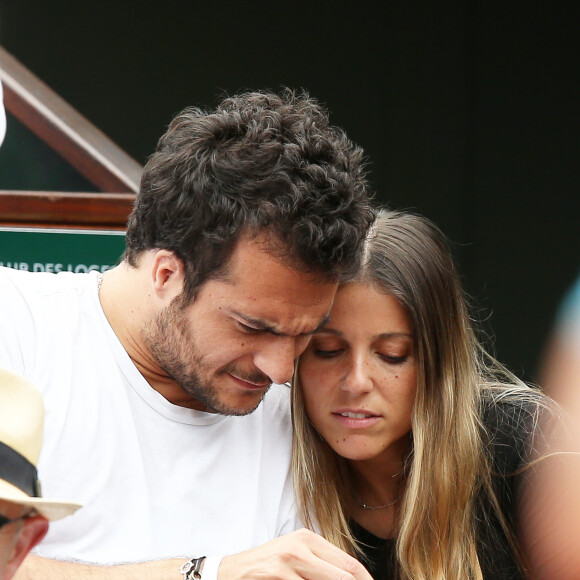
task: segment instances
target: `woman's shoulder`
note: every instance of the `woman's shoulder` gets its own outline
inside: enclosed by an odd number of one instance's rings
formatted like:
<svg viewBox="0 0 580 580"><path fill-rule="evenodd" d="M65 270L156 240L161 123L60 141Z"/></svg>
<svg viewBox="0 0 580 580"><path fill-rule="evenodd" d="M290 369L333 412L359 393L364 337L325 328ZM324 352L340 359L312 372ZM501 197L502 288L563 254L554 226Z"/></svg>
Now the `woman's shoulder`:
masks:
<svg viewBox="0 0 580 580"><path fill-rule="evenodd" d="M534 432L537 427L539 418L546 412L550 410L551 402L539 389L518 387L491 387L483 391L481 410L481 420L482 426L490 439L521 438L528 439Z"/></svg>
<svg viewBox="0 0 580 580"><path fill-rule="evenodd" d="M540 433L544 416L555 414L555 405L538 388L512 387L492 387L486 390L482 398L481 417L481 424L483 432L484 445L488 452L495 472L504 475L512 474L526 463Z"/></svg>
<svg viewBox="0 0 580 580"><path fill-rule="evenodd" d="M522 473L526 470L539 426L543 409L549 408L549 403L544 395L539 391L522 387L506 388L500 386L488 389L482 398L481 419L484 446L489 462L491 488L483 488L478 495L475 507L475 514L478 530L478 554L485 578L497 577L500 572L504 574L500 577L524 578L518 571L517 559L504 524L515 534L516 500L520 487Z"/></svg>

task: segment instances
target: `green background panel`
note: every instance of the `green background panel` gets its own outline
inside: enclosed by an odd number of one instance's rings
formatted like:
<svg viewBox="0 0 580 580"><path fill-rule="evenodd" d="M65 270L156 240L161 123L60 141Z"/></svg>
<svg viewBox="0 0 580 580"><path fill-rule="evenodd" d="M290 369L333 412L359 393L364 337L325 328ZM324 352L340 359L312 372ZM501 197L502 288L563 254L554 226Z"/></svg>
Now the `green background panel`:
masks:
<svg viewBox="0 0 580 580"><path fill-rule="evenodd" d="M62 271L84 272L96 270L104 272L117 264L125 247L125 239L124 232L93 230L79 230L15 228L0 228L0 265L22 270L55 272Z"/></svg>

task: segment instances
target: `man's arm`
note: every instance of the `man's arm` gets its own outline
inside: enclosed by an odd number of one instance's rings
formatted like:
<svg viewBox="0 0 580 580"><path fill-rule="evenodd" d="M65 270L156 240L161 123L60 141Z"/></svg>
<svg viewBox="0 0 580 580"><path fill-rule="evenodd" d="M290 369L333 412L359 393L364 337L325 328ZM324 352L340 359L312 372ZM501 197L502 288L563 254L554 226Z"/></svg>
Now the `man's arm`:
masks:
<svg viewBox="0 0 580 580"><path fill-rule="evenodd" d="M273 578L277 579L316 578L322 580L371 580L371 577L362 564L313 532L302 529L268 542L258 547L222 558L217 573L217 580L232 580ZM172 559L114 566L103 566L72 563L52 560L31 555L26 559L14 580L111 580L184 580L179 568L187 559ZM201 580L215 580L215 575L207 572L204 566Z"/></svg>
<svg viewBox="0 0 580 580"><path fill-rule="evenodd" d="M14 580L37 580L41 578L48 580L165 580L183 580L183 576L179 571L180 566L185 563L187 559L170 559L131 564L104 566L67 562L45 558L30 554L25 560L15 575Z"/></svg>

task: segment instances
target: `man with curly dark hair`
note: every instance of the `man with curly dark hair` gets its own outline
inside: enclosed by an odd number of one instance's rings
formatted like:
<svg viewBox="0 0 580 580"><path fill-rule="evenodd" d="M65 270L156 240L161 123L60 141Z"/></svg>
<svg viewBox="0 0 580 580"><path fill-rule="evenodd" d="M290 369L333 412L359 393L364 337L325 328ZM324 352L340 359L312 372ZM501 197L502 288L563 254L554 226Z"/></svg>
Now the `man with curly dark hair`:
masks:
<svg viewBox="0 0 580 580"><path fill-rule="evenodd" d="M286 90L279 94L255 91L224 99L215 110L186 109L175 117L146 166L127 230L125 255L119 265L103 274L37 274L0 269L1 364L27 377L44 391L47 409L46 443L40 474L49 490L79 498L85 506L67 524L52 528L35 556L26 560L21 578L189 578L264 577L368 578L361 565L316 535L298 528L289 474L290 446L289 389L295 362L314 332L326 322L338 282L356 266L365 235L373 219L361 150L338 128L330 125L326 110L307 95Z"/></svg>

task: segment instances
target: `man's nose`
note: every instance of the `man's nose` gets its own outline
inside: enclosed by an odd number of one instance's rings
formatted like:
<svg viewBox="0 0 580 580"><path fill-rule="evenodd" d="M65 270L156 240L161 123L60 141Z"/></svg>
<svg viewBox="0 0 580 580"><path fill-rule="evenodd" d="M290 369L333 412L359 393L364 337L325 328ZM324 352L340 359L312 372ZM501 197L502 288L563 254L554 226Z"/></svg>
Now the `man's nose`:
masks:
<svg viewBox="0 0 580 580"><path fill-rule="evenodd" d="M296 348L296 338L288 336L272 336L255 355L254 360L255 366L275 383L282 384L291 381L294 370L294 362L297 355Z"/></svg>

